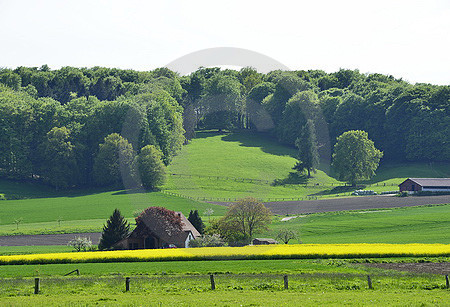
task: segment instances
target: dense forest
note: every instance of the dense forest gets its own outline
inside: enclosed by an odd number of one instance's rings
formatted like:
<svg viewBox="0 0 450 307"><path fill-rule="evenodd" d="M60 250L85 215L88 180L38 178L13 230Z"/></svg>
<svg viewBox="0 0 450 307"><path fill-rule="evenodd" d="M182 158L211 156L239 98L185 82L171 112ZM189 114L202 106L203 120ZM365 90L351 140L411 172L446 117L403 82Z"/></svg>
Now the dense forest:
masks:
<svg viewBox="0 0 450 307"><path fill-rule="evenodd" d="M129 156L119 157L123 168L124 160L131 159L148 145L153 145L161 154L162 160L167 166L185 141L195 136L195 129L208 129L229 130L248 129L270 134L283 143L293 146L305 136L305 129L311 130L312 121L322 160L331 158L331 149L339 135L350 130L364 130L384 154L383 159L393 161L450 161L450 87L425 84L414 84L382 74L363 74L356 70L340 70L331 74L320 70L298 71L273 71L264 75L251 68L244 68L239 71L214 68L201 68L187 76L180 76L165 67L145 72L97 67L91 68L64 67L54 71L45 65L39 68L0 69L0 177L41 180L57 187L67 187L118 184L104 179L100 165L118 161L99 161L106 155L99 150L106 147L106 143L114 144Z"/></svg>

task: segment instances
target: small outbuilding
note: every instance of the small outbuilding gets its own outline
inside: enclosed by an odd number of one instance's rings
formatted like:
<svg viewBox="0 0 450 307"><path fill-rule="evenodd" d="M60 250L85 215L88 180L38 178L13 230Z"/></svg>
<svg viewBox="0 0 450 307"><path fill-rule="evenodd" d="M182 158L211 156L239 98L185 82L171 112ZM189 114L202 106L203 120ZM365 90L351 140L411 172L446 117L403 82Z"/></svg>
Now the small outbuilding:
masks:
<svg viewBox="0 0 450 307"><path fill-rule="evenodd" d="M416 193L421 191L438 192L450 192L450 178L409 178L402 182L399 186L400 192Z"/></svg>
<svg viewBox="0 0 450 307"><path fill-rule="evenodd" d="M275 240L271 238L254 238L252 242L253 245L266 245L273 244L277 244L279 243Z"/></svg>
<svg viewBox="0 0 450 307"><path fill-rule="evenodd" d="M138 249L177 248L187 248L189 245L189 241L202 236L197 230L181 212L176 212L160 207L149 207L142 212L136 219L136 227L128 237L118 242L115 246L124 249Z"/></svg>

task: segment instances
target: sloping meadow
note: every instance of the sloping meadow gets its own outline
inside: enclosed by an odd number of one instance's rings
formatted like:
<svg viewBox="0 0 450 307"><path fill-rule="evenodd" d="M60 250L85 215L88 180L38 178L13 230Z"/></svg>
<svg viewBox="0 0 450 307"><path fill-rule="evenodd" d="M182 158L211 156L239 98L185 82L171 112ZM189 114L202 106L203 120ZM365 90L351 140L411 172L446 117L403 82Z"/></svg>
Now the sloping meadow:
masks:
<svg viewBox="0 0 450 307"><path fill-rule="evenodd" d="M40 254L5 256L0 256L0 264L4 265L13 264L35 264L68 263L122 262L157 261L223 260L268 259L302 259L325 258L355 258L402 257L443 257L450 256L450 244L444 244L296 244L294 245L276 245L233 247L215 247L180 249L159 249L92 252Z"/></svg>

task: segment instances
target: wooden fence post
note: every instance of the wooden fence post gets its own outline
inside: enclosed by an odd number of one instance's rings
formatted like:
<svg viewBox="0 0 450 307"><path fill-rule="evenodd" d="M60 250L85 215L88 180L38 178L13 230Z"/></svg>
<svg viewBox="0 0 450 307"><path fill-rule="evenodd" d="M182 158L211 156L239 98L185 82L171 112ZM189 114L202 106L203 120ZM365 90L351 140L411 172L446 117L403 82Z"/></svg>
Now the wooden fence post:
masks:
<svg viewBox="0 0 450 307"><path fill-rule="evenodd" d="M215 283L214 276L212 273L210 276L211 288L211 290L215 290Z"/></svg>
<svg viewBox="0 0 450 307"><path fill-rule="evenodd" d="M128 292L130 289L130 277L126 277L125 284L125 289L126 287L125 291Z"/></svg>
<svg viewBox="0 0 450 307"><path fill-rule="evenodd" d="M35 281L34 294L39 294L40 290L40 278L35 278Z"/></svg>
<svg viewBox="0 0 450 307"><path fill-rule="evenodd" d="M449 289L450 287L449 275L445 275L446 283L446 289Z"/></svg>
<svg viewBox="0 0 450 307"><path fill-rule="evenodd" d="M373 289L372 282L370 275L367 275L368 285L369 289Z"/></svg>
<svg viewBox="0 0 450 307"><path fill-rule="evenodd" d="M286 289L287 291L288 287L288 275L284 275L284 289Z"/></svg>

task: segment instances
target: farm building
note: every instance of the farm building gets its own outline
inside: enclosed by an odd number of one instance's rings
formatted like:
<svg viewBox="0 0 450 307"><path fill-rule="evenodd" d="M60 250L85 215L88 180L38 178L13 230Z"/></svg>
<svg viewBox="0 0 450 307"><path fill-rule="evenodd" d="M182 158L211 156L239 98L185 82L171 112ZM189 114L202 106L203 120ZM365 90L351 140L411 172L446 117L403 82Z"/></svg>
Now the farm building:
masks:
<svg viewBox="0 0 450 307"><path fill-rule="evenodd" d="M256 238L252 240L253 245L266 245L273 244L277 244L279 243L275 240L271 238Z"/></svg>
<svg viewBox="0 0 450 307"><path fill-rule="evenodd" d="M173 247L182 248L187 248L190 240L200 237L201 235L195 228L186 218L181 212L176 212L160 207L149 207L142 212L136 219L136 227L130 235L116 244L116 246L125 249L149 249Z"/></svg>
<svg viewBox="0 0 450 307"><path fill-rule="evenodd" d="M421 191L440 192L450 192L450 178L409 178L402 182L399 186L401 192L405 191L408 192L413 193Z"/></svg>

